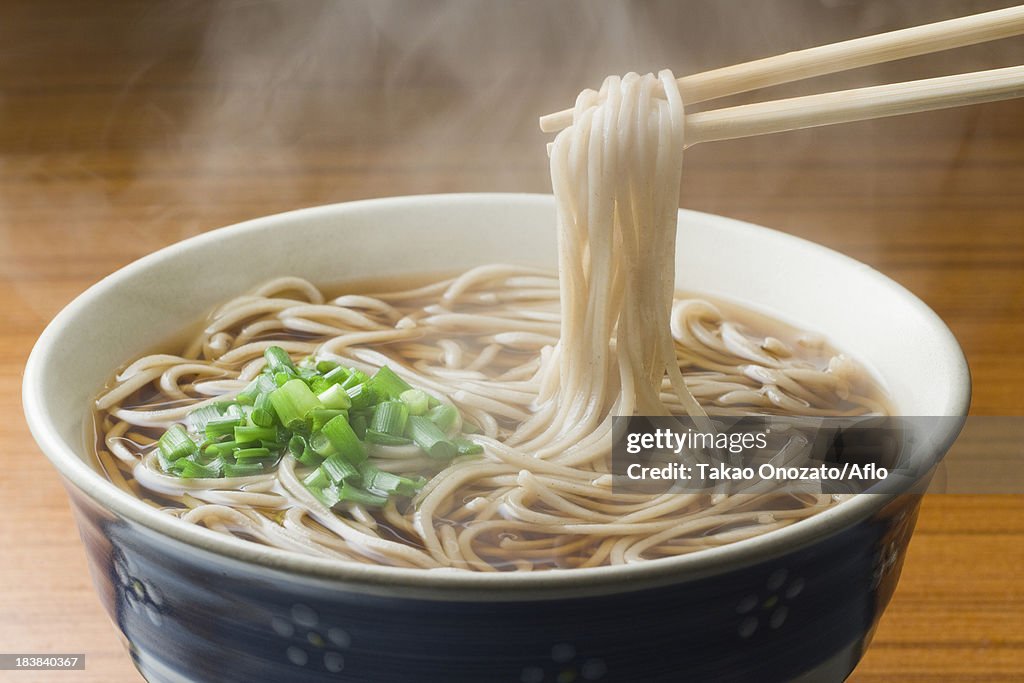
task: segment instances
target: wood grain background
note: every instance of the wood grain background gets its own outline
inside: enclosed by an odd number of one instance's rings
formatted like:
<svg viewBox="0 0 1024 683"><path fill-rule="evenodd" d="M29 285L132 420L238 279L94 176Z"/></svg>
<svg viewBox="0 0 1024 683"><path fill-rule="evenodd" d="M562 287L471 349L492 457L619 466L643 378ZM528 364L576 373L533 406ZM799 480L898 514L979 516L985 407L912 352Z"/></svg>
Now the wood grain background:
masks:
<svg viewBox="0 0 1024 683"><path fill-rule="evenodd" d="M89 284L146 253L185 237L247 218L304 206L376 196L449 191L548 191L543 143L535 116L567 105L580 87L596 85L605 73L671 67L679 74L830 41L1003 6L1006 2L804 0L599 3L543 2L6 2L0 5L0 506L0 652L86 652L86 671L45 674L0 672L0 681L139 681L114 629L98 605L58 477L34 446L20 413L20 377L30 347L48 319ZM876 267L914 291L945 319L962 343L973 371L975 414L1022 415L1024 405L1024 101L697 147L688 153L682 205L760 223L829 245ZM934 496L927 498L899 590L852 682L1024 681L1024 499L1019 496ZM1017 39L772 90L783 95L1024 63L1024 41Z"/></svg>

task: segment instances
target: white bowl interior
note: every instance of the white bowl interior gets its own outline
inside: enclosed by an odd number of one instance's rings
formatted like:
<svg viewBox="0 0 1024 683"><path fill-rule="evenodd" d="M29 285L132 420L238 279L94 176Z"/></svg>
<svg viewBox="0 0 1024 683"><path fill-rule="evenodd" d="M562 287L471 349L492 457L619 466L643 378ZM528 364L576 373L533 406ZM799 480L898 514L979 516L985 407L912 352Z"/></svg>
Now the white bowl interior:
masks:
<svg viewBox="0 0 1024 683"><path fill-rule="evenodd" d="M30 425L47 456L80 487L87 476L71 459L84 457L83 426L92 399L118 366L165 343L222 301L276 275L299 275L316 282L333 283L352 278L457 270L495 261L555 267L554 205L550 196L491 194L404 197L319 207L263 218L209 233L157 252L105 278L69 305L44 332L32 355L25 376L25 406ZM872 368L882 379L901 413L909 415L959 415L966 412L970 379L960 347L940 319L912 294L871 268L822 247L775 231L713 215L681 210L677 280L680 288L705 292L741 302L792 323L816 330ZM89 479L88 490L102 485Z"/></svg>

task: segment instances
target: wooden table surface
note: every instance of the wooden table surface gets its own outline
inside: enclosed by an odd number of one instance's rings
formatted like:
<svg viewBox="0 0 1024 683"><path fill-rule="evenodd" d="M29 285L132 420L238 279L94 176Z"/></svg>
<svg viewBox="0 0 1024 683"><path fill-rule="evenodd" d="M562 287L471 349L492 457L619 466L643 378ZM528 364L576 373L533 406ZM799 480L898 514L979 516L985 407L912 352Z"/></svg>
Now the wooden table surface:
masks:
<svg viewBox="0 0 1024 683"><path fill-rule="evenodd" d="M163 245L238 220L304 206L376 196L453 191L549 191L542 137L535 128L535 115L567 105L579 87L596 84L604 73L671 65L681 73L849 37L1001 6L1003 2L817 2L812 0L607 4L497 3L7 2L0 4L0 437L0 652L85 652L87 670L52 674L0 672L0 681L139 681L114 628L94 597L78 537L57 475L37 450L20 415L22 366L38 333L61 307L95 280ZM915 292L941 315L962 342L974 374L974 414L1024 415L1024 100L695 148L688 152L682 205L764 224L829 245L874 266ZM927 497L898 591L853 682L1024 681L1024 496L944 496ZM1024 43L1019 39L857 72L777 90L792 93L1024 63Z"/></svg>

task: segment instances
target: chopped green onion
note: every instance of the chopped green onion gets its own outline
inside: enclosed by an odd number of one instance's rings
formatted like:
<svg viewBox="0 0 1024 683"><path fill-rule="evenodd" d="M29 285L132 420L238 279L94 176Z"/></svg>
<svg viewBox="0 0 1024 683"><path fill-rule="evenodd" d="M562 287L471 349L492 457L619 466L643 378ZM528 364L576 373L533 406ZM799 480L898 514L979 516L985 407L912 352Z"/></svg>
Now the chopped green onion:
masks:
<svg viewBox="0 0 1024 683"><path fill-rule="evenodd" d="M371 466L361 470L364 486L369 490L387 494L395 493L401 478L397 475L383 471L375 467Z"/></svg>
<svg viewBox="0 0 1024 683"><path fill-rule="evenodd" d="M315 367L318 373L326 376L332 371L340 367L338 363L328 360L321 360L316 362Z"/></svg>
<svg viewBox="0 0 1024 683"><path fill-rule="evenodd" d="M345 481L342 485L338 495L340 500L368 506L380 507L386 504L388 499L387 496L380 496L361 489Z"/></svg>
<svg viewBox="0 0 1024 683"><path fill-rule="evenodd" d="M380 433L396 436L400 436L404 434L409 415L409 407L401 401L386 401L378 404L368 429Z"/></svg>
<svg viewBox="0 0 1024 683"><path fill-rule="evenodd" d="M229 404L224 412L225 416L233 417L240 420L246 417L247 411L251 408L248 406L243 406L239 404Z"/></svg>
<svg viewBox="0 0 1024 683"><path fill-rule="evenodd" d="M357 437L362 440L365 439L368 426L368 421L366 415L363 413L352 413L350 420L350 424Z"/></svg>
<svg viewBox="0 0 1024 683"><path fill-rule="evenodd" d="M260 394L269 393L278 387L271 376L264 375L260 375L252 381L249 385L238 394L235 399L239 404L246 405L252 405Z"/></svg>
<svg viewBox="0 0 1024 683"><path fill-rule="evenodd" d="M410 439L405 437L393 435L376 431L368 428L365 432L364 441L375 444L386 446L397 446L408 445L414 442Z"/></svg>
<svg viewBox="0 0 1024 683"><path fill-rule="evenodd" d="M225 463L223 467L224 477L238 477L258 475L264 473L264 465L260 462L248 462L235 464Z"/></svg>
<svg viewBox="0 0 1024 683"><path fill-rule="evenodd" d="M311 422L311 428L313 432L317 432L321 430L324 425L332 419L340 415L347 419L348 414L346 410L315 409L308 415Z"/></svg>
<svg viewBox="0 0 1024 683"><path fill-rule="evenodd" d="M269 427L273 425L276 419L276 414L269 393L261 393L255 400L253 411L249 415L249 419L255 426L264 427Z"/></svg>
<svg viewBox="0 0 1024 683"><path fill-rule="evenodd" d="M331 508L341 500L341 496L339 490L334 486L328 486L323 488L308 487L311 493L326 507Z"/></svg>
<svg viewBox="0 0 1024 683"><path fill-rule="evenodd" d="M409 497L416 495L427 483L427 479L421 476L413 478L403 477L395 492L399 495Z"/></svg>
<svg viewBox="0 0 1024 683"><path fill-rule="evenodd" d="M329 421L323 428L320 433L326 437L339 455L352 463L360 462L366 458L365 448L348 422L343 416L338 416Z"/></svg>
<svg viewBox="0 0 1024 683"><path fill-rule="evenodd" d="M348 375L342 383L342 387L347 390L352 388L357 385L366 383L369 379L369 376L362 372L354 368L348 368Z"/></svg>
<svg viewBox="0 0 1024 683"><path fill-rule="evenodd" d="M303 484L324 505L332 507L343 501L370 506L385 506L390 496L414 496L427 482L422 476L412 478L384 471L368 463L366 444L394 447L415 444L432 458L443 459L482 452L482 446L460 437L449 439L445 434L459 431L460 423L467 434L479 427L463 422L457 410L425 392L412 387L388 366L381 367L371 378L359 370L308 355L296 364L280 346L269 346L264 353L266 363L263 372L232 398L203 406L190 412L186 427L176 423L158 439L156 453L162 470L182 478L246 477L272 472L286 453L311 470Z"/></svg>
<svg viewBox="0 0 1024 683"><path fill-rule="evenodd" d="M330 485L331 483L327 475L321 468L317 468L302 481L307 488L314 489L312 488L321 489Z"/></svg>
<svg viewBox="0 0 1024 683"><path fill-rule="evenodd" d="M234 439L239 442L260 441L277 441L278 436L277 429L273 427L256 427L247 425L235 427L233 431Z"/></svg>
<svg viewBox="0 0 1024 683"><path fill-rule="evenodd" d="M182 459L175 462L174 468L180 478L218 478L221 473L221 468L216 466L204 465L195 462L189 459Z"/></svg>
<svg viewBox="0 0 1024 683"><path fill-rule="evenodd" d="M318 395L318 399L326 408L340 410L344 410L352 407L352 401L346 391L339 384L331 384L328 388Z"/></svg>
<svg viewBox="0 0 1024 683"><path fill-rule="evenodd" d="M289 452L301 463L310 467L318 467L324 459L316 453L311 447L307 439L301 435L297 434L292 436L287 445Z"/></svg>
<svg viewBox="0 0 1024 683"><path fill-rule="evenodd" d="M409 408L410 415L415 416L423 415L427 412L429 399L428 395L421 390L416 389L412 389L401 393L400 398Z"/></svg>
<svg viewBox="0 0 1024 683"><path fill-rule="evenodd" d="M345 390L350 400L351 407L357 409L361 409L369 407L378 402L379 396L374 388L369 383L362 383Z"/></svg>
<svg viewBox="0 0 1024 683"><path fill-rule="evenodd" d="M198 446L181 425L175 424L162 435L158 442L158 446L161 453L165 459L172 462L188 456L198 451Z"/></svg>
<svg viewBox="0 0 1024 683"><path fill-rule="evenodd" d="M350 479L360 477L359 471L349 462L339 454L335 454L325 459L321 468L333 484L337 484Z"/></svg>
<svg viewBox="0 0 1024 683"><path fill-rule="evenodd" d="M295 456L296 460L306 466L311 467L318 467L325 460L320 456L307 445L306 449L301 455Z"/></svg>
<svg viewBox="0 0 1024 683"><path fill-rule="evenodd" d="M458 413L454 406L443 404L429 410L426 415L435 424L445 433L450 432L458 420Z"/></svg>
<svg viewBox="0 0 1024 683"><path fill-rule="evenodd" d="M302 379L291 379L270 394L271 401L275 411L282 424L287 428L294 429L302 424L311 410L324 407Z"/></svg>
<svg viewBox="0 0 1024 683"><path fill-rule="evenodd" d="M311 378L303 378L313 393L317 395L322 393L333 385L320 376L316 376Z"/></svg>
<svg viewBox="0 0 1024 683"><path fill-rule="evenodd" d="M218 460L218 456L213 454L207 453L200 451L188 458L200 464L205 465L212 464Z"/></svg>
<svg viewBox="0 0 1024 683"><path fill-rule="evenodd" d="M403 392L413 389L412 387L400 377L389 367L383 365L369 381L374 390L383 396L392 399L398 399Z"/></svg>
<svg viewBox="0 0 1024 683"><path fill-rule="evenodd" d="M463 419L461 427L461 431L466 434L478 434L482 431L479 426L474 423L464 420Z"/></svg>
<svg viewBox="0 0 1024 683"><path fill-rule="evenodd" d="M381 470L367 463L361 466L359 471L362 476L365 488L373 492L388 495L396 494L406 496L414 495L427 481L420 476L415 480Z"/></svg>
<svg viewBox="0 0 1024 683"><path fill-rule="evenodd" d="M299 434L294 434L289 440L287 446L290 453L297 458L298 458L305 452L308 447L308 442L306 438Z"/></svg>
<svg viewBox="0 0 1024 683"><path fill-rule="evenodd" d="M209 404L191 411L188 416L188 419L191 430L196 433L203 432L209 420L221 417L221 407L216 404Z"/></svg>
<svg viewBox="0 0 1024 683"><path fill-rule="evenodd" d="M223 436L232 435L235 428L240 425L241 420L237 417L233 415L226 415L224 416L210 419L205 423L204 433L207 439L215 439Z"/></svg>
<svg viewBox="0 0 1024 683"><path fill-rule="evenodd" d="M276 374L282 372L286 372L293 375L297 374L296 368L287 352L279 346L270 346L264 352L264 356L267 362L267 367L270 372Z"/></svg>
<svg viewBox="0 0 1024 683"><path fill-rule="evenodd" d="M475 455L483 452L483 447L479 444L464 438L455 438L451 441L456 447L458 455Z"/></svg>
<svg viewBox="0 0 1024 683"><path fill-rule="evenodd" d="M311 449L318 455L325 458L336 453L337 449L333 445L324 433L320 431L311 436L308 443Z"/></svg>
<svg viewBox="0 0 1024 683"><path fill-rule="evenodd" d="M230 440L212 444L206 447L204 452L208 455L217 456L229 455L237 450L247 448L256 447L259 442L242 442Z"/></svg>
<svg viewBox="0 0 1024 683"><path fill-rule="evenodd" d="M323 379L332 384L339 384L344 382L349 377L350 373L345 367L337 366L323 375Z"/></svg>
<svg viewBox="0 0 1024 683"><path fill-rule="evenodd" d="M266 459L272 456L269 449L261 447L256 447L254 448L240 449L234 452L234 456L236 460Z"/></svg>
<svg viewBox="0 0 1024 683"><path fill-rule="evenodd" d="M443 431L428 418L420 416L411 416L407 430L408 435L430 457L438 459L449 460L457 454L457 449L446 437Z"/></svg>

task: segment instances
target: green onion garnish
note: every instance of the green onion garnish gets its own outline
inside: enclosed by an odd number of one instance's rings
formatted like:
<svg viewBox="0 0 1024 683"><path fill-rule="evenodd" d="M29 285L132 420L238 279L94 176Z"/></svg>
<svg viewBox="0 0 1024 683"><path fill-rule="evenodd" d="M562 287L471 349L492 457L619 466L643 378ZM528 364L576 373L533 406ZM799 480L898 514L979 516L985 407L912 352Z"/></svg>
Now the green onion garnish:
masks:
<svg viewBox="0 0 1024 683"><path fill-rule="evenodd" d="M364 384L369 381L369 376L362 372L354 368L348 368L347 372L348 376L342 381L342 387L347 390L352 388L360 384Z"/></svg>
<svg viewBox="0 0 1024 683"><path fill-rule="evenodd" d="M318 399L325 407L331 409L344 410L352 407L352 401L346 391L339 384L330 384L323 392L318 395Z"/></svg>
<svg viewBox="0 0 1024 683"><path fill-rule="evenodd" d="M400 397L403 392L413 389L412 387L388 367L383 366L369 381L374 390L383 396L392 399L396 399Z"/></svg>
<svg viewBox="0 0 1024 683"><path fill-rule="evenodd" d="M207 439L215 439L224 436L233 434L235 427L240 426L241 419L232 415L226 415L206 420L203 432Z"/></svg>
<svg viewBox="0 0 1024 683"><path fill-rule="evenodd" d="M361 475L356 467L338 453L327 458L320 467L331 482L337 484L350 479L357 478Z"/></svg>
<svg viewBox="0 0 1024 683"><path fill-rule="evenodd" d="M309 416L311 423L311 428L313 432L317 432L321 430L325 424L335 417L341 415L348 419L348 414L346 410L316 409L311 412Z"/></svg>
<svg viewBox="0 0 1024 683"><path fill-rule="evenodd" d="M411 439L405 437L393 435L376 431L368 428L365 432L364 441L370 443L386 446L402 446L414 443Z"/></svg>
<svg viewBox="0 0 1024 683"><path fill-rule="evenodd" d="M380 494L410 496L415 494L426 482L425 478L419 477L412 479L384 471L365 463L359 468L365 487L372 492Z"/></svg>
<svg viewBox="0 0 1024 683"><path fill-rule="evenodd" d="M260 462L248 462L236 464L225 464L223 467L224 477L238 477L258 475L264 473L264 465Z"/></svg>
<svg viewBox="0 0 1024 683"><path fill-rule="evenodd" d="M176 424L161 436L158 442L159 450L165 459L172 462L198 452L198 446L182 426Z"/></svg>
<svg viewBox="0 0 1024 683"><path fill-rule="evenodd" d="M270 396L270 392L260 394L255 400L253 409L248 418L253 425L261 427L269 427L273 426L276 420L276 414Z"/></svg>
<svg viewBox="0 0 1024 683"><path fill-rule="evenodd" d="M321 360L316 362L315 367L317 372L325 376L329 374L332 371L340 367L338 363L328 360Z"/></svg>
<svg viewBox="0 0 1024 683"><path fill-rule="evenodd" d="M233 434L235 441L241 442L258 441L276 441L278 436L276 427L258 427L246 425L233 428Z"/></svg>
<svg viewBox="0 0 1024 683"><path fill-rule="evenodd" d="M259 446L258 442L241 442L233 440L228 440L210 444L204 449L204 453L211 456L218 456L229 455L235 451L241 449L255 447Z"/></svg>
<svg viewBox="0 0 1024 683"><path fill-rule="evenodd" d="M303 480L305 486L310 489L321 489L330 485L331 483L330 479L325 471L320 468L319 467Z"/></svg>
<svg viewBox="0 0 1024 683"><path fill-rule="evenodd" d="M322 488L311 487L307 485L307 487L314 496L324 505L329 508L339 503L341 499L338 488L332 485Z"/></svg>
<svg viewBox="0 0 1024 683"><path fill-rule="evenodd" d="M267 374L262 374L256 378L244 389L236 397L236 401L242 405L253 405L257 397L261 394L268 393L278 388L273 378Z"/></svg>
<svg viewBox="0 0 1024 683"><path fill-rule="evenodd" d="M324 407L302 379L291 379L270 394L271 401L280 421L286 428L293 429L302 424L309 412Z"/></svg>
<svg viewBox="0 0 1024 683"><path fill-rule="evenodd" d="M363 411L356 413L352 413L350 419L350 425L360 440L364 440L368 429L368 420L366 415Z"/></svg>
<svg viewBox="0 0 1024 683"><path fill-rule="evenodd" d="M200 464L188 459L183 459L176 462L174 468L179 477L186 478L217 478L221 476L222 471L219 467Z"/></svg>
<svg viewBox="0 0 1024 683"><path fill-rule="evenodd" d="M336 453L337 449L333 445L326 435L321 431L313 434L310 438L308 443L311 449L319 456L325 458Z"/></svg>
<svg viewBox="0 0 1024 683"><path fill-rule="evenodd" d="M297 374L297 370L290 357L282 348L275 346L270 346L265 350L264 354L269 372L275 374L283 372L291 374Z"/></svg>
<svg viewBox="0 0 1024 683"><path fill-rule="evenodd" d="M450 405L443 404L436 407L432 408L426 413L426 417L446 433L450 432L458 419L458 413L456 409Z"/></svg>
<svg viewBox="0 0 1024 683"><path fill-rule="evenodd" d="M329 421L323 428L321 432L329 441L337 453L350 462L360 462L366 458L365 448L346 419L342 416L338 416Z"/></svg>
<svg viewBox="0 0 1024 683"><path fill-rule="evenodd" d="M236 450L233 454L236 461L247 460L266 459L270 457L271 455L270 449L262 447L255 447L253 448L249 448Z"/></svg>
<svg viewBox="0 0 1024 683"><path fill-rule="evenodd" d="M350 373L345 367L337 366L323 375L323 379L330 384L341 384L349 377Z"/></svg>
<svg viewBox="0 0 1024 683"><path fill-rule="evenodd" d="M367 382L366 383L358 384L346 390L347 395L350 400L350 404L353 409L365 409L377 403L381 398L379 393Z"/></svg>
<svg viewBox="0 0 1024 683"><path fill-rule="evenodd" d="M386 401L377 404L373 417L367 429L380 433L387 434L393 436L400 436L404 434L409 415L409 407L401 401Z"/></svg>
<svg viewBox="0 0 1024 683"><path fill-rule="evenodd" d="M430 457L440 460L483 452L482 446L461 437L476 427L461 420L457 409L410 385L389 367L382 367L371 377L356 368L346 368L333 361L306 357L297 365L281 347L269 346L264 353L266 364L262 372L233 398L197 408L188 415L186 424L175 424L158 439L156 456L165 473L183 478L231 478L273 473L282 457L289 455L309 470L302 483L322 504L332 507L342 502L378 507L386 504L391 496L412 497L426 484L423 476L405 476L378 469L368 458L367 443L382 447L415 445Z"/></svg>
<svg viewBox="0 0 1024 683"><path fill-rule="evenodd" d="M188 421L191 431L195 433L200 433L204 431L207 424L210 420L220 418L222 414L221 407L217 404L210 404L196 409L189 413L188 417Z"/></svg>
<svg viewBox="0 0 1024 683"><path fill-rule="evenodd" d="M464 438L455 438L451 441L456 447L458 455L475 455L483 452L483 447L479 444Z"/></svg>
<svg viewBox="0 0 1024 683"><path fill-rule="evenodd" d="M420 416L411 416L406 434L429 456L433 458L448 460L454 457L458 453L455 445L448 441L443 431L428 418Z"/></svg>
<svg viewBox="0 0 1024 683"><path fill-rule="evenodd" d="M412 389L401 394L400 399L409 407L410 415L419 416L427 413L429 399L426 393L417 389Z"/></svg>
<svg viewBox="0 0 1024 683"><path fill-rule="evenodd" d="M346 501L368 506L378 507L387 504L388 497L368 492L353 485L346 481L341 486L339 493L339 497L341 501Z"/></svg>

